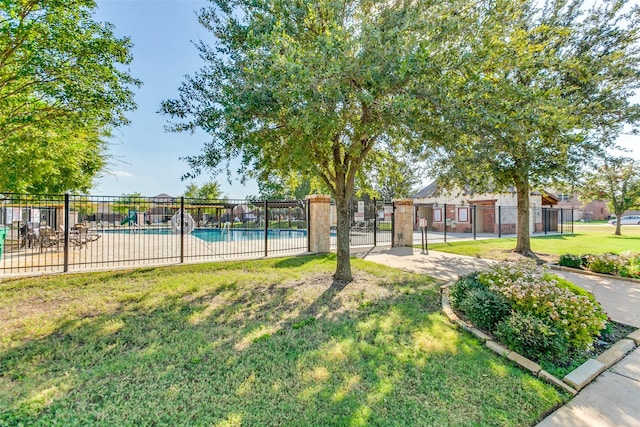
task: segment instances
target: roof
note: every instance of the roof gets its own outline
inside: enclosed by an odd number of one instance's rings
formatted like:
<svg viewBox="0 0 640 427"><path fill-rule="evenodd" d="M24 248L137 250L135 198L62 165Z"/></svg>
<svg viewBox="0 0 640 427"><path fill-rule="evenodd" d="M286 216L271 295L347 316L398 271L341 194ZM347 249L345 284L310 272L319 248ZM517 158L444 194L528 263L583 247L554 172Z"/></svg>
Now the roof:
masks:
<svg viewBox="0 0 640 427"><path fill-rule="evenodd" d="M416 199L435 197L438 195L439 189L436 181L433 181L425 187L410 197ZM532 195L541 195L543 205L554 205L558 203L558 199L550 192L546 190L538 191L534 190L529 193ZM510 186L501 193L515 193L515 187ZM473 191L466 190L461 194L465 195L472 194L473 196Z"/></svg>
<svg viewBox="0 0 640 427"><path fill-rule="evenodd" d="M545 205L549 205L554 206L552 205L558 204L559 200L558 198L549 192L545 190L541 190L539 194L541 194L542 200L542 204Z"/></svg>
<svg viewBox="0 0 640 427"><path fill-rule="evenodd" d="M437 193L438 189L437 182L433 181L425 187L410 197L416 199L421 198L427 198L432 197Z"/></svg>

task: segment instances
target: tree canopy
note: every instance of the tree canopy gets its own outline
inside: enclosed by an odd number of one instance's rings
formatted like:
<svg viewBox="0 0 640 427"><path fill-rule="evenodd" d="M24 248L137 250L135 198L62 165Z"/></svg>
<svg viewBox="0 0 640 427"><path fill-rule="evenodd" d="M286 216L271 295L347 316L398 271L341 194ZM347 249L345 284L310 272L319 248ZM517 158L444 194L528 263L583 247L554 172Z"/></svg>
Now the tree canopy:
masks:
<svg viewBox="0 0 640 427"><path fill-rule="evenodd" d="M604 157L593 166L590 171L585 172L580 183L579 193L582 200L606 200L608 209L615 214L617 219L615 235L621 235L620 219L624 212L633 208L640 208L640 162L624 157Z"/></svg>
<svg viewBox="0 0 640 427"><path fill-rule="evenodd" d="M110 208L112 211L126 216L130 211L134 210L138 212L145 212L149 210L152 204L150 199L142 196L140 192L135 192L127 194L123 194L117 199L113 201Z"/></svg>
<svg viewBox="0 0 640 427"><path fill-rule="evenodd" d="M420 184L423 177L422 172L424 165L415 158L402 152L402 150L390 151L383 151L379 150L372 154L367 160L364 166L364 171L357 181L361 192L365 192L376 199L389 201L409 197L417 191L416 187Z"/></svg>
<svg viewBox="0 0 640 427"><path fill-rule="evenodd" d="M199 185L195 183L191 183L187 185L184 195L184 197L189 198L205 200L217 200L221 199L225 196L222 192L218 183L214 181L203 184L199 186Z"/></svg>
<svg viewBox="0 0 640 427"><path fill-rule="evenodd" d="M205 64L199 72L187 79L180 88L178 99L163 101L162 110L175 120L171 129L178 131L206 130L211 136L200 155L188 159L193 171L214 170L226 159L239 155L245 170L292 172L320 179L335 199L337 211L337 257L336 280L350 281L348 202L354 194L355 179L367 157L378 150L392 150L399 145L412 154L421 150L423 143L412 130L415 123L433 122L432 132L437 132L443 106L440 100L447 67L455 68L459 42L463 41L461 21L466 2L342 0L291 1L213 0L213 6L200 12L200 22L216 36L213 44L200 43L198 47Z"/></svg>
<svg viewBox="0 0 640 427"><path fill-rule="evenodd" d="M639 9L635 6L630 8L626 0L597 3L589 9L582 0L569 1L561 0L545 2L541 8L535 0L498 0L478 3L484 12L477 24L476 39L469 44L466 65L460 69L460 77L450 94L459 102L446 119L457 136L455 144L445 144L431 161L442 182L454 183L477 192L503 190L511 187L516 189L518 200L518 235L516 252L532 255L529 238L529 192L554 180L573 178L589 159L611 145L623 126L637 123L639 106L629 100L640 83L639 50Z"/></svg>
<svg viewBox="0 0 640 427"><path fill-rule="evenodd" d="M131 62L131 42L127 39L114 37L112 24L95 22L91 16L96 5L94 0L3 0L0 14L0 191L27 192L58 192L89 189L92 180L105 164L105 141L115 127L127 124L126 111L135 109L132 88L140 84L124 67Z"/></svg>

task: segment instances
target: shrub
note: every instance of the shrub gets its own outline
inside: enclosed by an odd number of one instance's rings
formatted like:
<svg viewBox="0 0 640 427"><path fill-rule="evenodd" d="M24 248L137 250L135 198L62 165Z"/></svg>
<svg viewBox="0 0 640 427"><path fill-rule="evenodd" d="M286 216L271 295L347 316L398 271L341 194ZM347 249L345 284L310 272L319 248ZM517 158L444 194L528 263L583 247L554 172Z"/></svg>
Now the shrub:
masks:
<svg viewBox="0 0 640 427"><path fill-rule="evenodd" d="M461 306L462 301L466 298L467 293L472 289L485 288L485 286L478 282L474 273L469 275L461 276L449 289L449 295L451 306L456 309L464 311L464 310Z"/></svg>
<svg viewBox="0 0 640 427"><path fill-rule="evenodd" d="M477 280L492 290L501 294L509 301L513 310L534 316L559 330L564 331L566 337L572 347L580 350L590 348L594 340L605 326L606 316L599 305L592 297L567 286L566 282L556 276L547 273L541 268L530 262L524 263L504 263L495 265L478 273Z"/></svg>
<svg viewBox="0 0 640 427"><path fill-rule="evenodd" d="M526 357L537 360L554 359L563 354L567 353L569 349L569 344L565 336L564 332L547 323L531 314L521 313L514 313L498 324L495 333L502 343L512 350Z"/></svg>
<svg viewBox="0 0 640 427"><path fill-rule="evenodd" d="M460 305L469 320L476 326L482 329L493 332L497 324L509 316L511 309L508 301L500 294L483 287L470 289L466 294Z"/></svg>
<svg viewBox="0 0 640 427"><path fill-rule="evenodd" d="M627 265L622 267L619 272L619 275L623 277L632 278L636 278L640 279L640 265L635 264L633 265Z"/></svg>
<svg viewBox="0 0 640 427"><path fill-rule="evenodd" d="M619 271L620 276L634 278L640 278L640 253L633 251L627 251L620 254L623 264Z"/></svg>
<svg viewBox="0 0 640 427"><path fill-rule="evenodd" d="M583 254L581 257L581 266L583 267L587 267L588 265L588 260L589 254Z"/></svg>
<svg viewBox="0 0 640 427"><path fill-rule="evenodd" d="M624 263L623 259L619 256L615 254L609 253L598 255L590 255L587 257L588 267L592 271L597 273L608 274L614 274L618 272L622 267Z"/></svg>
<svg viewBox="0 0 640 427"><path fill-rule="evenodd" d="M594 304L598 304L596 299L593 294L578 286L566 279L562 277L549 273L545 273L544 277L548 281L555 281L556 286L567 289L573 293L577 295L586 297L590 299Z"/></svg>
<svg viewBox="0 0 640 427"><path fill-rule="evenodd" d="M572 268L581 268L582 266L582 257L577 255L569 254L565 254L560 256L558 263L560 266L564 266Z"/></svg>

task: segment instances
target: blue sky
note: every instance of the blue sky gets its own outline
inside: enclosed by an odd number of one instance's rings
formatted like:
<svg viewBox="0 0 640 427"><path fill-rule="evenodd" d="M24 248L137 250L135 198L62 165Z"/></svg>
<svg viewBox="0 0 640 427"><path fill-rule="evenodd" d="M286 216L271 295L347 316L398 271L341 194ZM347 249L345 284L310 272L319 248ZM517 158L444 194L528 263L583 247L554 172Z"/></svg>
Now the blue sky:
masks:
<svg viewBox="0 0 640 427"><path fill-rule="evenodd" d="M157 113L162 100L174 98L185 75L192 74L200 68L202 63L192 42L200 40L209 41L213 38L197 21L196 11L210 3L202 0L98 0L97 20L110 22L115 25L117 36L128 36L132 38L134 60L130 67L132 75L142 80L144 84L137 92L136 101L139 109L127 115L133 124L117 130L109 148L111 159L107 174L96 181L92 194L119 195L125 193L138 192L150 196L162 193L178 196L183 193L188 183L179 178L189 170L187 164L178 158L199 153L207 136L202 133L196 135L168 133L163 130L168 118ZM252 181L243 186L235 179L230 185L224 172L215 177L227 197L238 198L258 194L257 185ZM627 135L620 138L620 144L630 149L637 147L640 136ZM211 180L212 176L202 176L195 182L202 183ZM640 148L635 148L633 157L640 159Z"/></svg>
<svg viewBox="0 0 640 427"><path fill-rule="evenodd" d="M195 135L168 133L163 130L168 118L157 113L162 100L176 97L178 88L186 75L196 72L202 64L197 52L191 41L210 40L211 36L197 21L195 11L210 4L206 1L183 0L98 0L98 8L95 15L95 20L112 22L117 36L128 36L132 38L134 60L130 67L131 74L144 82L136 94L137 110L128 114L132 125L117 130L110 142L109 151L111 158L107 174L96 181L92 193L96 194L113 195L136 192L151 196L164 192L174 196L182 194L190 181L181 181L180 177L189 170L186 162L179 160L180 157L198 153L207 137L204 133ZM257 185L253 181L244 186L235 180L230 186L224 173L214 178L221 184L224 194L232 199L258 194ZM211 176L201 176L196 182L201 183L211 180Z"/></svg>

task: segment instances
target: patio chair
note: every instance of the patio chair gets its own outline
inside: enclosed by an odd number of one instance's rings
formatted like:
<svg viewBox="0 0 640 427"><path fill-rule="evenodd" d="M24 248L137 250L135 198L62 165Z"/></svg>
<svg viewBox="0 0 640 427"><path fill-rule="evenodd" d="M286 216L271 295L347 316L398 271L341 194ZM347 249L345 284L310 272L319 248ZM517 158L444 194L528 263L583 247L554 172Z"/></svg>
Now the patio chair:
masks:
<svg viewBox="0 0 640 427"><path fill-rule="evenodd" d="M88 243L98 240L102 236L94 231L90 232L88 227L83 224L77 224L70 230L69 237L69 243L76 247L81 248Z"/></svg>
<svg viewBox="0 0 640 427"><path fill-rule="evenodd" d="M40 228L39 237L40 251L45 250L49 248L53 248L55 246L59 251L60 239L58 235L55 230L48 226L44 226Z"/></svg>
<svg viewBox="0 0 640 427"><path fill-rule="evenodd" d="M27 222L19 228L20 241L20 247L28 247L30 248L35 246L39 239L40 227L40 223L36 222Z"/></svg>

